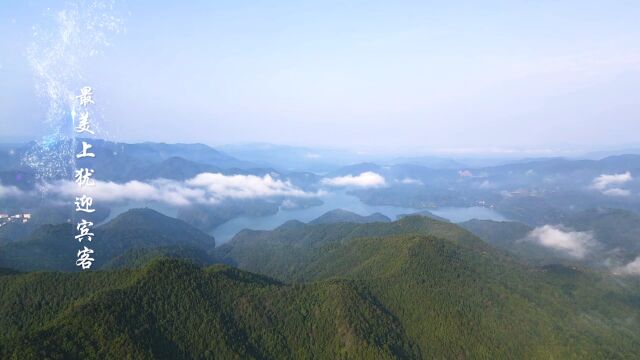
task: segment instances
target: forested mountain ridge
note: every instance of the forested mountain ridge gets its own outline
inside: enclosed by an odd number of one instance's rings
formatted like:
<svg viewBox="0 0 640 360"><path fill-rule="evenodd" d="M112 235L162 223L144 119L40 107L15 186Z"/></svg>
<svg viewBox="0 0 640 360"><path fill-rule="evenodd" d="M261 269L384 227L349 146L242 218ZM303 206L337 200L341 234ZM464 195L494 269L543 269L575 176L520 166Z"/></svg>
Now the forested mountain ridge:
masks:
<svg viewBox="0 0 640 360"><path fill-rule="evenodd" d="M112 259L136 248L154 248L172 246L199 248L203 253L215 246L214 238L180 220L166 216L150 209L132 209L120 215L103 225L95 227L93 231L95 235L88 246L95 250L95 257L94 268L99 268ZM24 271L45 270L72 271L78 270L75 265L76 253L82 244L73 238L77 232L70 223L69 224L45 225L39 228L30 236L23 240L0 245L0 266Z"/></svg>
<svg viewBox="0 0 640 360"><path fill-rule="evenodd" d="M610 269L616 265L626 264L632 261L640 255L640 214L628 210L600 207L574 213L548 225L566 232L574 232L589 239L591 243L588 249L582 257L576 258L542 245L529 237L530 233L534 228L522 223L511 221L472 220L457 224L476 235L493 246L506 250L523 258L546 264L559 262L581 264L600 269Z"/></svg>
<svg viewBox="0 0 640 360"><path fill-rule="evenodd" d="M417 216L407 216L396 221L388 223L377 222L360 224L356 223L316 224L306 224L296 221L290 221L271 231L244 230L237 234L231 241L216 248L214 255L220 261L250 271L262 273L279 278L283 276L288 280L292 280L289 275L301 275L294 270L306 265L314 256L318 248L335 244L359 237L376 237L405 234L413 234L432 235L448 239L455 242L464 243L475 248L489 250L488 245L467 231L451 223L438 221L430 218Z"/></svg>
<svg viewBox="0 0 640 360"><path fill-rule="evenodd" d="M163 259L136 271L106 272L75 274L38 274L0 277L2 322L8 336L0 337L2 358L28 359L47 358L182 359L206 358L217 359L293 359L314 357L325 359L345 358L370 359L415 358L417 354L396 320L357 286L347 281L332 281L301 286L285 285L269 279L224 266L218 266L202 269L181 261ZM75 290L48 292L54 279L58 288ZM17 327L16 323L30 326ZM43 309L37 304L45 302Z"/></svg>
<svg viewBox="0 0 640 360"><path fill-rule="evenodd" d="M352 223L360 223L383 222L388 222L392 221L385 215L379 213L375 213L367 216L363 216L343 209L336 209L331 211L330 211L311 221L310 224L324 224L345 222Z"/></svg>
<svg viewBox="0 0 640 360"><path fill-rule="evenodd" d="M125 358L156 359L297 359L302 358L337 359L521 358L526 359L634 359L640 348L640 285L623 278L561 265L537 267L521 263L502 250L495 249L457 225L420 216L408 216L394 222L310 224L292 221L273 231L246 231L210 254L242 269L220 264L204 267L183 260L167 259L174 256L191 258L204 265L208 257L189 247L132 248L112 261L110 268L136 268L132 269L75 273L18 273L0 270L0 327L6 329L0 337L1 358L28 359L36 358L71 359ZM134 213L111 224L117 228L148 225L147 217Z"/></svg>
<svg viewBox="0 0 640 360"><path fill-rule="evenodd" d="M409 336L417 345L425 358L450 357L475 358L479 357L536 358L631 358L640 348L640 338L634 333L640 329L640 289L606 273L596 273L560 265L543 267L525 265L503 252L490 247L474 236L455 225L413 215L390 224L333 224L329 226L309 225L293 222L271 232L245 232L220 248L230 261L241 267L286 281L301 282L349 279L365 285L374 297L399 319ZM615 336L623 341L615 346L608 346ZM382 234L373 238L370 233Z"/></svg>

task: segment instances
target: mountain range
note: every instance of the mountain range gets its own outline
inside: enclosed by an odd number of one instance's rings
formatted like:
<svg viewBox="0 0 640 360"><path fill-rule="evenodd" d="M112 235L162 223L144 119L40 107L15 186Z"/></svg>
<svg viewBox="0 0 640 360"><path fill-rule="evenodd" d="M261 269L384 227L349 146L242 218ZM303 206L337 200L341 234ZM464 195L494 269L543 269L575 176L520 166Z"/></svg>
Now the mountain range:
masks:
<svg viewBox="0 0 640 360"><path fill-rule="evenodd" d="M616 278L605 273L561 265L534 266L523 263L456 225L420 216L409 216L394 222L306 224L292 221L273 231L246 231L218 249L208 251L213 258L237 265L215 265L151 256L132 267L113 267L118 270L76 273L17 273L8 269L0 272L0 323L4 330L0 336L0 353L3 358L156 358L177 359L208 358L322 358L392 359L411 358L576 358L632 359L640 348L640 285L632 279ZM116 229L148 225L147 218L164 220L164 230L178 235L187 229L183 223L170 221L143 209L104 226L105 234ZM180 243L197 233L182 236Z"/></svg>
<svg viewBox="0 0 640 360"><path fill-rule="evenodd" d="M151 209L132 209L103 225L95 227L92 231L95 235L90 243L81 243L73 237L78 233L71 224L67 223L53 225L44 225L35 230L30 236L21 240L0 245L0 267L10 268L23 271L40 271L45 270L74 271L79 269L75 266L76 252L85 245L94 250L96 260L92 266L99 268L116 257L124 255L130 250L141 248L154 248L172 246L193 247L205 252L215 246L215 241L212 237L181 221L161 214Z"/></svg>

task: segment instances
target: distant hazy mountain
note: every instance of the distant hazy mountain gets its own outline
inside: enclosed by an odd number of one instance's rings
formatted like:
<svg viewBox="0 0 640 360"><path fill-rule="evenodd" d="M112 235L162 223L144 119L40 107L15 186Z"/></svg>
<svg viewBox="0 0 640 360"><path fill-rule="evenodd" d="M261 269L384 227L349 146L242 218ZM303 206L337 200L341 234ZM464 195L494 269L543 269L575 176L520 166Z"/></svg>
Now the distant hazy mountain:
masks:
<svg viewBox="0 0 640 360"><path fill-rule="evenodd" d="M441 221L448 222L449 222L449 220L445 218L438 216L427 210L422 210L417 212L408 214L401 214L397 216L397 220L408 216L415 216L417 215L422 216Z"/></svg>
<svg viewBox="0 0 640 360"><path fill-rule="evenodd" d="M223 169L232 169L245 170L259 167L254 163L240 160L202 144L187 144L143 143L131 144L107 141L100 139L89 139L88 142L93 146L91 150L97 156L90 159L90 165L95 171L95 178L114 181L143 180L162 176L173 179L183 179L203 171L219 171ZM47 145L49 150L36 149L37 144L33 142L16 147L0 146L0 164L0 179L4 185L18 185L12 174L18 171L26 172L27 177L31 176L32 171L23 164L23 160L30 155L36 159L42 155L68 152L73 153L70 140ZM49 162L53 160L43 157L40 161ZM79 159L78 163L82 165L85 161ZM78 139L76 145L80 144L83 139Z"/></svg>
<svg viewBox="0 0 640 360"><path fill-rule="evenodd" d="M595 240L602 246L602 251L608 255L623 260L625 263L640 255L640 214L635 212L621 209L597 208L580 212L569 218L564 224L578 231L591 231Z"/></svg>
<svg viewBox="0 0 640 360"><path fill-rule="evenodd" d="M465 168L469 166L462 162L452 159L438 157L428 156L422 156L420 157L402 157L392 160L392 164L410 164L424 166L428 168L437 169L461 169Z"/></svg>
<svg viewBox="0 0 640 360"><path fill-rule="evenodd" d="M630 148L614 150L604 150L588 152L583 155L584 158L593 159L597 160L612 156L616 156L620 155L631 154L640 155L640 147L630 147Z"/></svg>
<svg viewBox="0 0 640 360"><path fill-rule="evenodd" d="M573 258L569 256L562 256L552 248L548 248L530 241L523 241L533 228L522 223L505 221L501 222L485 220L472 220L458 224L496 247L501 248L523 257L536 260L545 263L551 263L560 261L578 263L599 267L612 266L629 263L640 255L640 215L631 211L619 209L598 208L581 211L549 224L562 227L567 231L587 233L594 243L583 258Z"/></svg>
<svg viewBox="0 0 640 360"><path fill-rule="evenodd" d="M203 144L177 144L155 143L150 142L130 144L111 142L100 140L91 140L92 146L103 153L111 152L115 156L124 156L140 160L151 162L160 162L175 157L182 158L193 162L225 168L231 168L236 167L240 168L255 167L253 163L242 161Z"/></svg>
<svg viewBox="0 0 640 360"><path fill-rule="evenodd" d="M387 205L428 209L442 207L460 207L481 206L493 208L505 217L535 226L564 219L577 212L598 207L617 208L640 211L640 155L620 155L597 160L572 160L559 158L534 159L497 166L464 169L432 169L418 165L395 165L383 166L373 163L362 163L341 168L326 176L357 175L366 171L376 172L385 178L386 186L354 189L350 192L368 205ZM610 181L606 179L621 179L619 184L595 186L596 181Z"/></svg>
<svg viewBox="0 0 640 360"><path fill-rule="evenodd" d="M245 215L250 216L265 216L274 214L279 211L281 202L270 199L249 199L241 200L228 200L206 206L200 205L187 206L179 208L177 213L177 217L187 223L203 231L207 232L211 231L223 223L236 217Z"/></svg>
<svg viewBox="0 0 640 360"><path fill-rule="evenodd" d="M358 175L364 172L370 172L381 173L383 169L383 166L373 163L359 163L345 166L344 166L331 172L326 175L326 177L330 177L352 175Z"/></svg>
<svg viewBox="0 0 640 360"><path fill-rule="evenodd" d="M459 226L468 230L486 242L498 248L516 252L517 241L525 238L533 228L523 223L508 221L498 221L473 219L465 222L459 223Z"/></svg>
<svg viewBox="0 0 640 360"><path fill-rule="evenodd" d="M91 141L95 149L96 158L91 160L91 164L95 170L97 178L116 181L144 180L167 176L167 178L179 180L186 179L204 171L218 172L222 169L238 168L245 169L257 167L255 164L239 160L202 144L177 144L147 143L133 144L115 143L98 140Z"/></svg>
<svg viewBox="0 0 640 360"><path fill-rule="evenodd" d="M248 144L224 145L220 147L220 149L233 156L260 164L261 166L272 167L287 171L307 171L319 173L323 173L331 171L341 166L362 161L362 156L350 151L342 150L321 149L261 143Z"/></svg>
<svg viewBox="0 0 640 360"><path fill-rule="evenodd" d="M390 222L391 220L383 214L377 213L372 214L367 216L363 216L346 210L340 209L336 209L326 213L315 219L309 222L309 224L319 224L344 223L359 223L386 222Z"/></svg>

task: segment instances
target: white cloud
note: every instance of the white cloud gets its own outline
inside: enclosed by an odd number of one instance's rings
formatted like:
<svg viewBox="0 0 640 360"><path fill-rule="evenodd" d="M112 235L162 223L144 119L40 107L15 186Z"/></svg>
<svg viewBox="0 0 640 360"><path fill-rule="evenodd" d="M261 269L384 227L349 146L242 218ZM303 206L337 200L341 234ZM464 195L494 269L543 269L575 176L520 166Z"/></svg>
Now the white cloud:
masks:
<svg viewBox="0 0 640 360"><path fill-rule="evenodd" d="M635 260L621 267L616 268L613 272L615 273L613 274L624 275L640 275L640 256L638 256Z"/></svg>
<svg viewBox="0 0 640 360"><path fill-rule="evenodd" d="M574 258L584 258L591 248L598 244L590 232L579 232L566 230L558 226L546 225L536 228L530 232L524 240L536 243L542 246L562 252Z"/></svg>
<svg viewBox="0 0 640 360"><path fill-rule="evenodd" d="M496 185L490 181L488 180L484 180L482 183L476 184L478 188L483 189L492 189L496 188Z"/></svg>
<svg viewBox="0 0 640 360"><path fill-rule="evenodd" d="M367 188L372 187L382 187L386 186L386 182L384 178L380 175L376 173L372 172L365 172L356 176L350 175L339 177L329 178L325 178L321 180L321 184L328 186L337 187L346 187L350 186Z"/></svg>
<svg viewBox="0 0 640 360"><path fill-rule="evenodd" d="M609 196L614 196L623 197L630 196L631 192L629 190L618 188L611 188L602 191L603 194Z"/></svg>
<svg viewBox="0 0 640 360"><path fill-rule="evenodd" d="M611 185L620 185L630 181L634 178L628 170L627 172L619 174L603 174L593 179L592 184L592 188L602 191L606 189Z"/></svg>
<svg viewBox="0 0 640 360"><path fill-rule="evenodd" d="M42 184L40 190L65 196L77 196L83 194L93 197L95 201L115 202L138 201L156 201L178 206L183 206L193 204L214 204L226 199L252 199L274 197L313 197L321 194L306 192L296 187L291 182L274 179L270 174L262 177L253 175L226 175L215 173L202 173L191 179L181 182L163 179L158 179L148 182L132 181L125 183L120 183L96 181L95 186L79 189L76 183L70 181Z"/></svg>
<svg viewBox="0 0 640 360"><path fill-rule="evenodd" d="M528 155L540 155L557 154L559 151L555 149L541 148L534 148L527 149L519 148L481 147L456 147L454 148L439 148L433 149L434 152L444 154L464 155L468 154L479 155L477 154L507 155L511 155L515 154L523 156Z"/></svg>
<svg viewBox="0 0 640 360"><path fill-rule="evenodd" d="M253 175L228 175L209 173L204 173L198 175L192 179L186 181L187 185L199 188L204 188L212 195L217 197L226 198L244 199L283 196L292 197L307 197L315 195L306 192L294 186L290 181L284 181L276 179L269 175L261 177Z"/></svg>
<svg viewBox="0 0 640 360"><path fill-rule="evenodd" d="M457 172L460 177L472 177L473 175L471 171L467 170L461 170Z"/></svg>
<svg viewBox="0 0 640 360"><path fill-rule="evenodd" d="M21 190L14 186L4 186L0 184L0 198L18 197L24 193Z"/></svg>
<svg viewBox="0 0 640 360"><path fill-rule="evenodd" d="M398 181L399 182L403 184L410 185L424 185L423 182L417 179L407 177L403 179Z"/></svg>

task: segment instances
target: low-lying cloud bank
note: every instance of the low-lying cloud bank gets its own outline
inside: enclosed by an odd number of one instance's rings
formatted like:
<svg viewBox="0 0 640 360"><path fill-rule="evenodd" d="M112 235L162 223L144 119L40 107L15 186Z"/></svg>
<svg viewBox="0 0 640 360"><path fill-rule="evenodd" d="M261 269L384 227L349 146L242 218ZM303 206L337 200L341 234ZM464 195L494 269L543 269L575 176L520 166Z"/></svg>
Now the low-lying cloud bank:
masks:
<svg viewBox="0 0 640 360"><path fill-rule="evenodd" d="M584 258L597 243L591 232L582 232L566 230L559 226L549 225L538 227L531 231L523 241L528 241L560 252L574 258L580 259Z"/></svg>
<svg viewBox="0 0 640 360"><path fill-rule="evenodd" d="M630 195L630 191L625 189L620 188L619 186L633 180L632 174L628 171L620 174L603 174L593 179L591 187L594 189L599 191L603 194L609 196L622 196L622 197Z"/></svg>
<svg viewBox="0 0 640 360"><path fill-rule="evenodd" d="M623 266L616 268L613 272L614 274L623 275L640 275L640 256L638 256L635 260Z"/></svg>
<svg viewBox="0 0 640 360"><path fill-rule="evenodd" d="M422 181L421 180L409 177L406 177L401 180L395 180L398 182L405 185L424 185Z"/></svg>
<svg viewBox="0 0 640 360"><path fill-rule="evenodd" d="M364 172L359 175L355 176L351 175L329 178L324 178L321 180L321 184L326 186L335 187L355 187L368 188L383 187L387 185L384 177L374 172Z"/></svg>
<svg viewBox="0 0 640 360"><path fill-rule="evenodd" d="M0 183L0 199L5 198L13 197L17 197L22 195L25 193L18 188L14 186L4 186Z"/></svg>
<svg viewBox="0 0 640 360"><path fill-rule="evenodd" d="M605 195L610 196L614 196L625 197L631 195L631 193L629 190L618 188L610 188L612 189L607 189L601 192Z"/></svg>
<svg viewBox="0 0 640 360"><path fill-rule="evenodd" d="M95 201L114 202L141 201L155 201L177 206L183 206L195 204L216 204L226 199L252 199L276 197L318 197L320 193L306 192L293 185L290 181L275 179L269 175L262 176L248 175L225 175L217 173L202 173L191 179L181 182L172 180L160 179L144 182L134 180L126 183L120 183L96 181L95 186L79 188L75 182L68 181L40 184L40 190L49 193L68 197L77 196L82 193L92 197Z"/></svg>

